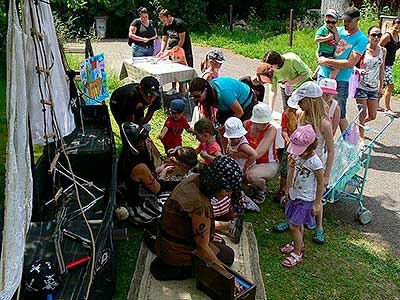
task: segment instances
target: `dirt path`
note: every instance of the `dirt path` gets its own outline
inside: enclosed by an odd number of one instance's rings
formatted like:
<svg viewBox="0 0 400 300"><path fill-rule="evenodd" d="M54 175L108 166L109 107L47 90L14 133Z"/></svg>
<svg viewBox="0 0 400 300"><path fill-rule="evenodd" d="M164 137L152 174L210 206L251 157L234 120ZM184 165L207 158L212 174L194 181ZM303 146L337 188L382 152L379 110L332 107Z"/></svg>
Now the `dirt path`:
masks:
<svg viewBox="0 0 400 300"><path fill-rule="evenodd" d="M354 221L354 214L358 209L357 203L339 201L333 205L329 205L326 209L336 216L343 222L391 246L394 251L400 255L400 196L399 192L400 172L400 148L399 143L400 139L399 120L395 120L391 127L387 129L374 148L364 193L364 205L371 210L373 214L372 222L365 226ZM130 57L130 49L125 40L105 40L92 44L96 53L104 52L108 68L118 74L123 60ZM246 58L224 49L226 61L221 71L221 76L239 77L253 74L258 65L258 60ZM193 46L195 68L200 75L199 65L209 48ZM383 127L387 119L383 114L379 113L376 120L370 124L372 128L379 129ZM356 115L356 107L353 101L348 100L348 118ZM393 107L396 111L400 111L400 101L394 101ZM277 99L277 110L282 111L281 103ZM78 47L77 43L68 45ZM367 137L372 135L367 133Z"/></svg>

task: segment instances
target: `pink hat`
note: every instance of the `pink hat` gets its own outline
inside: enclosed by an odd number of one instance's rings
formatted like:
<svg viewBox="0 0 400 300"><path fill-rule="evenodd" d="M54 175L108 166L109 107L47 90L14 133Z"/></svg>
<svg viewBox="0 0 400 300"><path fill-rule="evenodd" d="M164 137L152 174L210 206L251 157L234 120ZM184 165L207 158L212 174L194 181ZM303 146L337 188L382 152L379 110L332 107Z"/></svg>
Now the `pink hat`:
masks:
<svg viewBox="0 0 400 300"><path fill-rule="evenodd" d="M295 155L302 155L309 145L310 145L315 141L316 135L312 125L307 124L303 126L299 126L293 133L290 137L290 143L287 149L288 152Z"/></svg>
<svg viewBox="0 0 400 300"><path fill-rule="evenodd" d="M324 93L333 94L335 95L338 94L337 89L337 84L336 80L328 78L322 78L319 83L319 85L321 89Z"/></svg>

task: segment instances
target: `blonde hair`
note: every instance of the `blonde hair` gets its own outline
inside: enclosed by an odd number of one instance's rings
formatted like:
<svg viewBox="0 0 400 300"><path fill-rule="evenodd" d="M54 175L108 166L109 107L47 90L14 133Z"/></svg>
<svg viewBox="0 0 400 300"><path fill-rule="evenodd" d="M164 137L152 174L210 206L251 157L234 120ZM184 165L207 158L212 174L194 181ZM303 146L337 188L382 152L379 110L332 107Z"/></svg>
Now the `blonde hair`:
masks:
<svg viewBox="0 0 400 300"><path fill-rule="evenodd" d="M308 105L309 109L304 111L300 117L300 123L311 124L318 136L319 135L321 134L321 129L320 131L322 121L327 117L326 111L324 106L325 102L322 98L323 97L317 97L313 98L309 97L305 97L300 101L304 101L308 102Z"/></svg>
<svg viewBox="0 0 400 300"><path fill-rule="evenodd" d="M200 68L201 70L201 72L205 72L208 67L211 65L209 65L209 61L208 52L203 60L202 60Z"/></svg>

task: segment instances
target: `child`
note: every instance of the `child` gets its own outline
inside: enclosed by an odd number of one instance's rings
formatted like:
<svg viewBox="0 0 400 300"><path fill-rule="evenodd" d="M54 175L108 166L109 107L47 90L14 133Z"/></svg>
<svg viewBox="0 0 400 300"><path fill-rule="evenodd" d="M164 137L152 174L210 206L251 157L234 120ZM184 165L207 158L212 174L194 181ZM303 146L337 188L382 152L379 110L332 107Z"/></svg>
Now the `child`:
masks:
<svg viewBox="0 0 400 300"><path fill-rule="evenodd" d="M161 60L167 57L174 63L180 63L180 64L188 66L188 64L186 58L184 49L178 46L178 40L176 39L172 39L170 45L172 48L168 50L163 53L156 59L154 63L158 63ZM176 82L172 82L172 87L166 94L170 96L177 93L176 86ZM182 97L184 96L186 91L184 83L180 83L179 86L179 93Z"/></svg>
<svg viewBox="0 0 400 300"><path fill-rule="evenodd" d="M280 165L280 188L275 199L282 204L285 200L285 196L287 176L288 167L287 163L288 159L288 154L286 150L290 142L290 137L292 133L296 130L297 126L297 109L299 108L297 103L293 103L289 97L288 104L288 108L282 113L281 124L282 131L281 134L283 139L285 143L285 147L282 152L281 157L279 157Z"/></svg>
<svg viewBox="0 0 400 300"><path fill-rule="evenodd" d="M318 157L315 152L318 142L314 131L312 125L308 124L303 126L299 126L295 132L290 137L290 143L287 150L291 154L289 158L290 160L287 182L287 204L285 214L290 223L290 231L294 240L286 245L279 250L284 254L290 254L282 263L283 266L290 268L294 267L303 260L304 245L303 236L304 228L303 224L307 224L311 225L313 215L315 215L320 211L322 206L323 180L324 174L322 161Z"/></svg>
<svg viewBox="0 0 400 300"><path fill-rule="evenodd" d="M327 114L332 124L332 132L333 136L334 136L339 124L340 118L340 106L339 106L337 101L333 99L336 94L337 96L337 82L333 79L326 78L322 78L319 83L319 85L323 93L322 97L325 102L327 105Z"/></svg>
<svg viewBox="0 0 400 300"><path fill-rule="evenodd" d="M337 12L333 9L329 9L325 15L325 25L319 28L316 33L315 39L314 41L318 43L317 54L318 52L318 57L324 57L333 58L334 56L336 45L339 40L339 37L336 25L339 16ZM335 79L340 69L332 69L330 76L331 79ZM319 65L313 75L313 78L316 78L319 70Z"/></svg>
<svg viewBox="0 0 400 300"><path fill-rule="evenodd" d="M183 129L190 133L194 133L189 124L184 114L185 105L186 99L181 97L177 97L171 101L170 108L170 114L165 122L162 130L158 137L162 142L165 148L165 152L178 146L182 146L182 135Z"/></svg>
<svg viewBox="0 0 400 300"><path fill-rule="evenodd" d="M224 126L225 130L224 137L228 139L227 155L233 158L239 165L243 173L246 174L248 168L254 164L257 157L257 153L249 144L245 136L247 132L243 126L242 122L239 118L235 117L231 117L226 120Z"/></svg>
<svg viewBox="0 0 400 300"><path fill-rule="evenodd" d="M197 155L195 149L191 147L178 147L171 149L167 152L167 157L164 161L163 164L156 168L156 173L159 174L165 169L168 169L168 174L172 173L182 175L181 180L186 177L190 173L192 169L196 167L198 162L197 159Z"/></svg>
<svg viewBox="0 0 400 300"><path fill-rule="evenodd" d="M208 51L205 58L201 63L201 72L203 73L201 77L209 81L218 77L221 66L225 61L223 54L223 52L219 49L213 49L209 51Z"/></svg>
<svg viewBox="0 0 400 300"><path fill-rule="evenodd" d="M215 129L213 124L209 118L203 118L195 123L194 128L194 132L197 138L200 142L200 145L197 147L196 152L198 154L203 158L205 164L211 164L215 157L222 155L221 145L216 140L219 135L218 131Z"/></svg>

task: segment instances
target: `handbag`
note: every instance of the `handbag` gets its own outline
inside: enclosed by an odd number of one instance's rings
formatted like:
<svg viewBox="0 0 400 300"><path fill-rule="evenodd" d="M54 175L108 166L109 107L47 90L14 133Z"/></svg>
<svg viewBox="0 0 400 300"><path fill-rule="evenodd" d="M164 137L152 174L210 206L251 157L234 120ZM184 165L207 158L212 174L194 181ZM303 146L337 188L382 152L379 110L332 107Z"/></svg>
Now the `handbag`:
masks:
<svg viewBox="0 0 400 300"><path fill-rule="evenodd" d="M355 68L354 68L349 80L349 97L353 99L354 99L356 91L359 85L360 79L360 74L357 72Z"/></svg>

